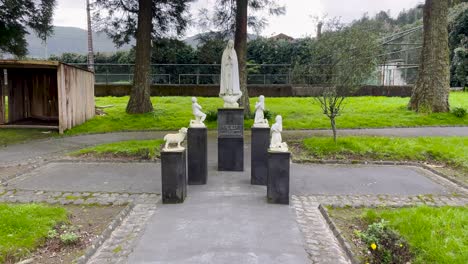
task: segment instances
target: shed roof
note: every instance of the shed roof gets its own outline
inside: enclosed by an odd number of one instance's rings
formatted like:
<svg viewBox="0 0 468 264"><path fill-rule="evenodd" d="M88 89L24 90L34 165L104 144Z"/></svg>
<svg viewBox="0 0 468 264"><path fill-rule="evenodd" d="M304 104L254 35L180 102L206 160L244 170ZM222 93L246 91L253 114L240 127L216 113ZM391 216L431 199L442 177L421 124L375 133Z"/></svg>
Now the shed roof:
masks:
<svg viewBox="0 0 468 264"><path fill-rule="evenodd" d="M72 65L56 61L36 60L0 60L0 68L19 68L40 69L57 69L60 64L64 64L68 66L80 69L86 71L91 72L89 70Z"/></svg>

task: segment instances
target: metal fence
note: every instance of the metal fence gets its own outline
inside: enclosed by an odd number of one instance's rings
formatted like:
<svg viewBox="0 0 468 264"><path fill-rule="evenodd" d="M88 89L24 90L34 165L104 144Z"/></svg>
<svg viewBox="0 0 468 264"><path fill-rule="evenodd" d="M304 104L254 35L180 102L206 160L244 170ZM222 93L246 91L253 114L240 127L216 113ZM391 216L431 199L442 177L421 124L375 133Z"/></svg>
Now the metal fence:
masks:
<svg viewBox="0 0 468 264"><path fill-rule="evenodd" d="M220 83L221 64L151 64L151 83L161 85L216 85ZM292 65L288 64L247 64L248 75L246 83L254 85L293 85L312 84L316 85L321 84L322 76L308 74L297 76L294 75ZM410 85L415 82L417 75L418 65L412 64L405 64L401 62L395 61L384 64L378 66L375 71L364 84L389 86L396 85ZM95 64L95 80L96 84L129 84L133 83L133 78L134 64ZM88 64L73 64L76 66L86 68Z"/></svg>

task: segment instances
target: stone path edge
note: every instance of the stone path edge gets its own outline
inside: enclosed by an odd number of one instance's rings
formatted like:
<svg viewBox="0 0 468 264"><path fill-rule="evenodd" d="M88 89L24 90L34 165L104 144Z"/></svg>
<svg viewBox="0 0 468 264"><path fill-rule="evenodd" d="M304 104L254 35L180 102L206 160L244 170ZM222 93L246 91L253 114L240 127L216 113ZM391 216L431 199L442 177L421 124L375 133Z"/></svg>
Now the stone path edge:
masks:
<svg viewBox="0 0 468 264"><path fill-rule="evenodd" d="M333 221L329 215L327 210L321 203L318 208L324 218L330 229L337 239L340 245L346 254L348 258L351 262L353 264L358 264L360 263L355 255L352 251L350 246L346 239L343 237L342 232Z"/></svg>
<svg viewBox="0 0 468 264"><path fill-rule="evenodd" d="M427 164L418 162L408 161L410 162L392 161L376 161L368 160L370 161L356 160L332 160L310 159L303 159L299 160L294 160L294 163L301 164L329 164L334 165L332 164L341 165L383 165L406 166L412 166L421 168L426 170L453 183L466 190L468 190L468 185L452 177L450 177L443 173L432 168Z"/></svg>
<svg viewBox="0 0 468 264"><path fill-rule="evenodd" d="M83 255L74 261L78 264L86 264L97 251L99 247L103 245L106 240L109 239L113 231L119 226L120 226L123 221L129 214L135 206L135 202L130 202L125 208L121 210L119 214L113 218L113 219L103 232L94 240Z"/></svg>

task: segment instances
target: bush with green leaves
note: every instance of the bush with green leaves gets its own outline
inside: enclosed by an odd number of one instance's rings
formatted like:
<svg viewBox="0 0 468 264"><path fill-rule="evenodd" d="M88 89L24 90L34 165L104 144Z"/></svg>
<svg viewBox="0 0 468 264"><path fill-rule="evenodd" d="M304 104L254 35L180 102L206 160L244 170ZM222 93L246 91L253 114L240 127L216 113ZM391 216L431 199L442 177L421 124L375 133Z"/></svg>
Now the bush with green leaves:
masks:
<svg viewBox="0 0 468 264"><path fill-rule="evenodd" d="M216 111L211 110L206 113L206 119L204 119L208 122L213 122L217 121L217 111Z"/></svg>
<svg viewBox="0 0 468 264"><path fill-rule="evenodd" d="M67 232L62 234L61 233L60 238L61 242L66 245L71 245L75 244L79 241L80 237L80 236L73 232Z"/></svg>
<svg viewBox="0 0 468 264"><path fill-rule="evenodd" d="M365 231L360 232L356 232L357 235L366 246L365 252L369 259L366 259L366 263L377 264L389 264L406 263L410 262L413 256L406 240L400 236L397 232L389 227L387 222L382 219L381 221L370 224Z"/></svg>
<svg viewBox="0 0 468 264"><path fill-rule="evenodd" d="M265 110L264 113L264 118L268 120L273 120L277 114L276 113L269 110Z"/></svg>
<svg viewBox="0 0 468 264"><path fill-rule="evenodd" d="M461 107L456 107L454 108L453 108L451 112L452 112L452 114L459 118L462 118L466 116L467 112L467 110Z"/></svg>

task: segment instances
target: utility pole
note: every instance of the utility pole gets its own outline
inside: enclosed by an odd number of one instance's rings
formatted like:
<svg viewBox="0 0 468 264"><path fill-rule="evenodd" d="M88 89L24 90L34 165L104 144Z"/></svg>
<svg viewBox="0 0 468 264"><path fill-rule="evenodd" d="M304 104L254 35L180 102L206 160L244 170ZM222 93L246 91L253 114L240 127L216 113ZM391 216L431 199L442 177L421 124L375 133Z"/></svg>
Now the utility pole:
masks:
<svg viewBox="0 0 468 264"><path fill-rule="evenodd" d="M88 69L93 72L94 72L94 54L93 49L92 30L91 22L90 7L89 0L86 0L86 2L87 8L86 6L87 12L87 20L88 40Z"/></svg>
<svg viewBox="0 0 468 264"><path fill-rule="evenodd" d="M322 35L322 31L323 23L321 20L319 23L318 21L317 28L317 39L320 39Z"/></svg>

